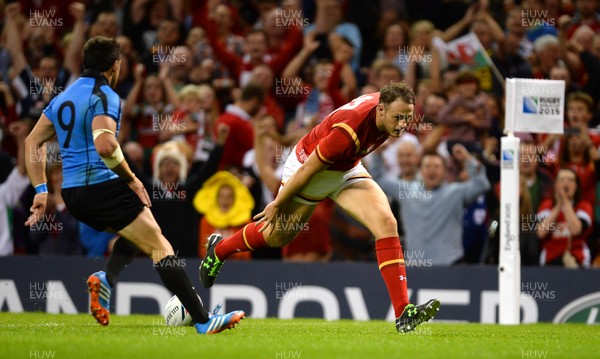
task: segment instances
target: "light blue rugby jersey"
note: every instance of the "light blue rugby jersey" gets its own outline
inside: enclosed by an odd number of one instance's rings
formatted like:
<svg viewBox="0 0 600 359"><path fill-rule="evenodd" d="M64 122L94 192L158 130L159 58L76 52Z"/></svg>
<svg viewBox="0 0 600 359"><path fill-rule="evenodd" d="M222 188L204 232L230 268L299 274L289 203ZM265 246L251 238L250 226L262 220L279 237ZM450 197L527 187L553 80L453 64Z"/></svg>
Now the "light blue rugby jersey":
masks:
<svg viewBox="0 0 600 359"><path fill-rule="evenodd" d="M63 181L62 188L69 188L102 183L119 177L106 166L98 154L94 145L92 133L92 121L95 116L104 115L109 116L117 122L117 135L120 128L121 108L120 98L110 87L106 79L100 72L85 70L78 79L63 92L54 98L44 110L44 114L48 117L53 124L56 132L63 164Z"/></svg>

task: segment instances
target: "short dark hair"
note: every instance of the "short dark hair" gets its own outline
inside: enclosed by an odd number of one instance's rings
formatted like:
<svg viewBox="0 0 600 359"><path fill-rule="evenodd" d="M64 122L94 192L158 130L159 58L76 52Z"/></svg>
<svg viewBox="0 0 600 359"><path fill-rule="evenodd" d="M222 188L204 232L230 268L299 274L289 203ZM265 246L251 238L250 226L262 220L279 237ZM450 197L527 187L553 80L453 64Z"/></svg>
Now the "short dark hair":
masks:
<svg viewBox="0 0 600 359"><path fill-rule="evenodd" d="M265 97L265 91L263 87L255 83L250 82L242 88L240 99L242 101L250 101L254 99L258 99L262 103Z"/></svg>
<svg viewBox="0 0 600 359"><path fill-rule="evenodd" d="M443 156L442 156L434 150L424 153L419 164L419 167L422 167L424 160L428 157L435 158L439 158L444 168L447 168L447 164L446 161Z"/></svg>
<svg viewBox="0 0 600 359"><path fill-rule="evenodd" d="M404 102L408 104L415 104L415 97L414 93L412 89L409 85L404 82L400 82L398 83L391 83L383 87L380 92L379 104L384 104L382 105L387 106L399 98Z"/></svg>
<svg viewBox="0 0 600 359"><path fill-rule="evenodd" d="M587 93L582 91L577 91L570 93L568 97L567 98L567 104L571 102L576 102L574 101L582 102L586 107L588 111L588 112L593 113L594 111L594 101L592 97Z"/></svg>
<svg viewBox="0 0 600 359"><path fill-rule="evenodd" d="M85 69L92 70L96 70L102 72L108 71L114 63L116 61L120 59L120 47L116 40L105 37L98 36L92 38L87 41L84 47L83 58L83 64Z"/></svg>

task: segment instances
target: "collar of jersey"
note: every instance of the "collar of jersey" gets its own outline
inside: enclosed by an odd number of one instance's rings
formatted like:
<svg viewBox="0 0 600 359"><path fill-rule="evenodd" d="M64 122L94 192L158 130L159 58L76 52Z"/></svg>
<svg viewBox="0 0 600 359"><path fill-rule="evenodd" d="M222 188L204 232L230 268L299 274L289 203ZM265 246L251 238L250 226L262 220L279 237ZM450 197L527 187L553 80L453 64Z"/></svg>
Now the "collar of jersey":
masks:
<svg viewBox="0 0 600 359"><path fill-rule="evenodd" d="M107 85L108 85L108 81L104 75L104 74L97 70L93 69L86 69L82 72L81 77L91 77L102 82Z"/></svg>

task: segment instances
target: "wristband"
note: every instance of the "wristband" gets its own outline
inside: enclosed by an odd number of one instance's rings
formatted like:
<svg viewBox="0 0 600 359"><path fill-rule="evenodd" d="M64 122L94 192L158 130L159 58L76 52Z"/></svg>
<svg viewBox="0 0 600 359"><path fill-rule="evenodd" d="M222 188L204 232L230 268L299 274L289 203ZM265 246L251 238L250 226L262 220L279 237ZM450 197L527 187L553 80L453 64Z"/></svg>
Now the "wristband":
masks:
<svg viewBox="0 0 600 359"><path fill-rule="evenodd" d="M40 184L39 184L34 187L35 189L36 194L47 193L48 193L47 183L42 183Z"/></svg>

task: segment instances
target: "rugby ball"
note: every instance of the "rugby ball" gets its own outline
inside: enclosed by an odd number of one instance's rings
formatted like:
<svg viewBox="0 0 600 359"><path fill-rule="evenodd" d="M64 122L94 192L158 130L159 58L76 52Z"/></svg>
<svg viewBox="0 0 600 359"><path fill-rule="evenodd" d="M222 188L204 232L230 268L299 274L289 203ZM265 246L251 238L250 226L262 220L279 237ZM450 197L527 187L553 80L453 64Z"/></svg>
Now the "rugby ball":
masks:
<svg viewBox="0 0 600 359"><path fill-rule="evenodd" d="M192 319L189 313L185 308L179 299L175 294L170 300L166 303L163 315L167 326L188 326L192 324ZM200 300L201 304L203 303L199 295L198 297Z"/></svg>

